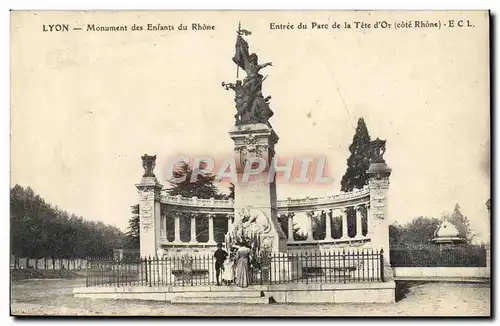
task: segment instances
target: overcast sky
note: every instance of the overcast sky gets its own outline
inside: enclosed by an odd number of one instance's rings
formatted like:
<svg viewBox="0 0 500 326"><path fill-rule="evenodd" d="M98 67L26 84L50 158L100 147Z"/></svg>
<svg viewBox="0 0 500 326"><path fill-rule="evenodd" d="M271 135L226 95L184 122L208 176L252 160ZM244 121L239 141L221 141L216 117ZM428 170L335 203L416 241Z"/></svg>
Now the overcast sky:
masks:
<svg viewBox="0 0 500 326"><path fill-rule="evenodd" d="M142 177L141 155L146 153L158 155L156 173L161 183L166 184L164 167L168 159L179 153L227 158L232 152L232 142L228 134L233 125L234 106L233 93L222 89L221 82L235 81L236 67L231 59L234 53L235 29L239 20L253 33L247 38L251 52L256 52L261 62L272 61L274 66L265 69L264 96L271 95L274 113L271 123L280 138L276 150L278 156L302 156L326 157L334 183L326 186L278 185L278 198L332 195L338 193L357 119L364 116L371 137L387 139L386 161L392 169L389 197L389 220L404 223L418 216L439 217L458 203L476 231L485 237L489 221L485 203L490 196L490 177L485 168L489 154L489 109L488 26L483 13L443 13L438 17L426 12L396 17L381 13L295 12L237 13L233 12L175 13L47 13L41 14L19 14L12 19L12 163L11 183L31 187L49 202L87 219L98 220L126 229L130 206L137 202L136 184ZM356 21L440 19L470 18L475 27L467 29L355 30L269 30L269 23L328 22ZM197 22L215 25L215 31L95 32L42 33L42 25L59 20L85 29L87 22L101 25L120 24L173 24Z"/></svg>

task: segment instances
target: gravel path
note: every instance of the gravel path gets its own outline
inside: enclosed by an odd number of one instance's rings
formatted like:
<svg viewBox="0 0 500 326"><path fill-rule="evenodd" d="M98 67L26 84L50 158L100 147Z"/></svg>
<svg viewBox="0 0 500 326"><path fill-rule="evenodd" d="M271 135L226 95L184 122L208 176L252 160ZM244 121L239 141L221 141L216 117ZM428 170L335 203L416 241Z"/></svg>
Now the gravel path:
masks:
<svg viewBox="0 0 500 326"><path fill-rule="evenodd" d="M208 315L217 316L490 316L490 285L484 284L435 283L420 284L416 283L405 286L405 297L394 304L288 304L249 305L233 304L216 305L194 304L190 305L180 304L167 304L163 302L126 300L78 299L72 297L72 287L84 286L85 280L26 280L13 283L11 289L11 314L16 315L75 315L86 316L90 315L141 316L204 316Z"/></svg>

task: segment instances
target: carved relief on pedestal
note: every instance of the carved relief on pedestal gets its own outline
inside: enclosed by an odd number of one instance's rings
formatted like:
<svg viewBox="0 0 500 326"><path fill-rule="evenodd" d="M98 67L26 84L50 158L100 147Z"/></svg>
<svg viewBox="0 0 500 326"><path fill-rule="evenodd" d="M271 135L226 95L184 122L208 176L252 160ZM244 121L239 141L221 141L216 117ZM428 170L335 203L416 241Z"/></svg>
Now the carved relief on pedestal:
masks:
<svg viewBox="0 0 500 326"><path fill-rule="evenodd" d="M259 239L260 247L264 247L271 248L275 236L272 232L272 229L270 217L262 210L249 207L239 210L235 215L234 223L230 227L226 236L226 244L230 246L233 244L238 243L240 237Z"/></svg>
<svg viewBox="0 0 500 326"><path fill-rule="evenodd" d="M161 201L162 193L161 195L162 189L159 187L155 187L154 190L154 200L157 201Z"/></svg>
<svg viewBox="0 0 500 326"><path fill-rule="evenodd" d="M376 219L385 219L385 210L387 193L389 186L389 178L385 177L377 180L372 179L370 182L370 200L371 206L370 204L372 216Z"/></svg>
<svg viewBox="0 0 500 326"><path fill-rule="evenodd" d="M240 166L242 168L244 168L248 159L254 157L258 157L262 158L264 151L268 150L269 146L266 144L259 144L258 139L254 134L247 134L243 139L243 144L236 145L234 148L239 154Z"/></svg>
<svg viewBox="0 0 500 326"><path fill-rule="evenodd" d="M152 188L147 187L145 187L140 190L139 191L139 200L141 203L147 201L153 201L155 198L155 193Z"/></svg>
<svg viewBox="0 0 500 326"><path fill-rule="evenodd" d="M152 225L152 210L153 212L152 206L150 202L145 202L140 204L140 222L141 228L145 231L147 231L151 229Z"/></svg>
<svg viewBox="0 0 500 326"><path fill-rule="evenodd" d="M265 248L268 251L272 251L273 245L273 237L265 237L261 238L261 248Z"/></svg>
<svg viewBox="0 0 500 326"><path fill-rule="evenodd" d="M372 190L379 189L388 189L389 187L389 178L386 176L378 178L376 177L381 175L382 174L378 173L380 174L375 174L371 181L370 182L369 188Z"/></svg>
<svg viewBox="0 0 500 326"><path fill-rule="evenodd" d="M153 190L145 188L139 191L139 195L140 203L139 201L140 219L140 225L142 230L147 231L151 229L153 221L153 207L155 195Z"/></svg>
<svg viewBox="0 0 500 326"><path fill-rule="evenodd" d="M383 203L373 203L372 201L371 210L371 214L373 218L378 219L384 219L385 217L385 204Z"/></svg>
<svg viewBox="0 0 500 326"><path fill-rule="evenodd" d="M241 210L238 214L235 214L235 219L232 225L232 231L242 229L247 234L258 233L264 235L270 233L271 229L270 219L264 211L257 209L246 208Z"/></svg>

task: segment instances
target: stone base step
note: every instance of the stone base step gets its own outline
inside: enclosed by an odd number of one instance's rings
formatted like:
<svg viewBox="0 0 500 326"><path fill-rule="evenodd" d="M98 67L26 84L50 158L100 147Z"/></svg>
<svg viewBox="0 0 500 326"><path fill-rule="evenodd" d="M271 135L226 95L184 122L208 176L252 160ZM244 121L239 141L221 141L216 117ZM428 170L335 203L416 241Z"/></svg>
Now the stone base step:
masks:
<svg viewBox="0 0 500 326"><path fill-rule="evenodd" d="M254 297L242 296L231 296L227 297L223 296L217 297L205 297L207 296L191 297L177 296L171 299L171 303L201 303L208 304L231 303L257 304L266 304L270 301L267 297L253 296Z"/></svg>
<svg viewBox="0 0 500 326"><path fill-rule="evenodd" d="M179 297L189 298L196 297L218 298L221 297L245 297L249 298L250 297L257 298L261 297L261 293L258 291L218 291L202 292L198 292L195 291L191 292L178 292L176 296Z"/></svg>

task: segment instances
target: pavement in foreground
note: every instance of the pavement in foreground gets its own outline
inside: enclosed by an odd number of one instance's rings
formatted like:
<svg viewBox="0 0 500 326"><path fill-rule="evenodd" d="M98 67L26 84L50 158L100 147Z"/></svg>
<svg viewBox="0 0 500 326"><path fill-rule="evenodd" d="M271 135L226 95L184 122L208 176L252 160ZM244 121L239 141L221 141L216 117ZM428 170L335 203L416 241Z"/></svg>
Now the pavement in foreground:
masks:
<svg viewBox="0 0 500 326"><path fill-rule="evenodd" d="M24 315L107 316L315 316L340 316L344 317L363 316L490 316L490 297L491 293L489 284L443 283L407 283L400 292L405 294L400 300L393 304L267 304L252 305L232 304L217 305L197 304L170 304L162 302L127 300L79 299L72 297L72 288L86 285L84 279L70 280L26 280L13 282L11 288L11 315Z"/></svg>

